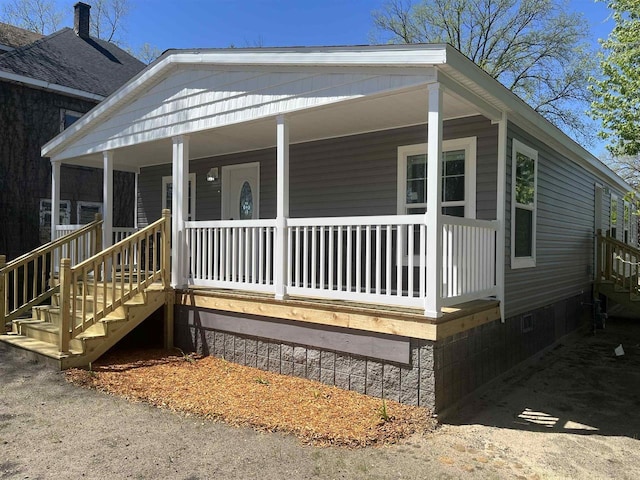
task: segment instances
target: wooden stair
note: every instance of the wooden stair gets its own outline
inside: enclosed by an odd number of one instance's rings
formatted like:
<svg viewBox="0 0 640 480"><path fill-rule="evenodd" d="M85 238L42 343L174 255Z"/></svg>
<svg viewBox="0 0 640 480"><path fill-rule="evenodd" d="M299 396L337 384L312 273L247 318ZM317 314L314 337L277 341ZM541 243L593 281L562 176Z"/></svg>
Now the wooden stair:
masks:
<svg viewBox="0 0 640 480"><path fill-rule="evenodd" d="M622 288L611 282L601 282L597 287L597 293L603 295L620 306L629 313L636 315L640 318L640 295L636 295L635 292L630 292L629 288Z"/></svg>
<svg viewBox="0 0 640 480"><path fill-rule="evenodd" d="M40 306L33 308L31 318L14 319L11 332L0 336L0 341L17 348L29 351L35 356L62 369L87 366L106 352L165 303L167 294L160 283L150 284L143 292L137 294L123 304L89 327L70 341L68 353L61 353L58 346L60 327L60 309L57 304L59 300L57 295L53 297L52 304L48 306ZM93 310L94 297L90 297L91 310ZM76 319L76 324L80 324L80 319ZM77 296L76 301L82 302Z"/></svg>

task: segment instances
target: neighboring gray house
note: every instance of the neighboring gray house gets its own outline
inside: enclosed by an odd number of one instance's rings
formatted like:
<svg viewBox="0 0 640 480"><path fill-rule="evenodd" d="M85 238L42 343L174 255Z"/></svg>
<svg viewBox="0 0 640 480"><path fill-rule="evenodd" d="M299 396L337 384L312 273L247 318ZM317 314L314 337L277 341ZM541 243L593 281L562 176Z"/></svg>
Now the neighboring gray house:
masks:
<svg viewBox="0 0 640 480"><path fill-rule="evenodd" d="M89 6L79 2L75 7L75 29L64 28L46 37L6 24L0 24L0 124L4 127L0 140L0 225L0 253L12 259L50 239L51 187L51 164L40 156L40 147L75 121L144 68L144 64L113 44L89 36ZM101 170L64 166L59 223L68 224L84 223L102 209L102 174ZM133 174L116 172L114 183L130 194L120 196L116 205L116 225L133 226L134 184Z"/></svg>
<svg viewBox="0 0 640 480"><path fill-rule="evenodd" d="M478 387L577 328L591 310L596 229L613 230L622 241L635 242L622 195L630 188L604 165L448 44L347 47L171 50L42 149L55 165L68 164L139 171L138 216L142 225L159 219L162 208L172 208L171 284L176 290L168 299L167 336L174 327L176 345L256 367L306 377L377 396L444 409ZM107 207L114 191L105 183ZM104 240L111 238L110 226L105 224ZM54 205L62 197L54 191Z"/></svg>

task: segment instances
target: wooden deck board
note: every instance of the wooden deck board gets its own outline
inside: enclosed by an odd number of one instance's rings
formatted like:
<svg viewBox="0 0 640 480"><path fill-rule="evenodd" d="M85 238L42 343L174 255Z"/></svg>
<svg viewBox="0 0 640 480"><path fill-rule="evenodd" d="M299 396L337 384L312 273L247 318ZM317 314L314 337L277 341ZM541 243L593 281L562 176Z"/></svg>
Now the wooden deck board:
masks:
<svg viewBox="0 0 640 480"><path fill-rule="evenodd" d="M439 318L426 317L421 309L417 309L332 300L293 297L278 301L269 294L230 290L195 288L176 292L176 304L273 318L277 318L389 334L436 341L500 318L499 300L478 300L443 309L443 316Z"/></svg>

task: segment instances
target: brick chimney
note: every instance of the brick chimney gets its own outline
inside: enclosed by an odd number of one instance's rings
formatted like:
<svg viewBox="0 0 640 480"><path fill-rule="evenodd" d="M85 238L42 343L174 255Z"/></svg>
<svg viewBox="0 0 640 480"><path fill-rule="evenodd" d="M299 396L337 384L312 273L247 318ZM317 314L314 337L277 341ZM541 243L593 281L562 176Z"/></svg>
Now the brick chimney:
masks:
<svg viewBox="0 0 640 480"><path fill-rule="evenodd" d="M90 24L90 10L91 6L81 2L79 2L74 5L74 30L77 35L81 38L86 39L90 38L89 32Z"/></svg>

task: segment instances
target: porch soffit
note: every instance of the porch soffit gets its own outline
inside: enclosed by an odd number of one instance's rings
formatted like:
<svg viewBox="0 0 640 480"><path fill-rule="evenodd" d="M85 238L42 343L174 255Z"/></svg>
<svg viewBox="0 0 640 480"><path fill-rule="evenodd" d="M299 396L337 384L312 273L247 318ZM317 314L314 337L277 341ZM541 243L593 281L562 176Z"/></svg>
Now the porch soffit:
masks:
<svg viewBox="0 0 640 480"><path fill-rule="evenodd" d="M436 76L434 68L422 68L407 72L405 68L396 73L374 73L369 67L357 72L352 69L338 69L324 72L301 70L269 71L262 68L250 69L238 67L229 70L214 66L208 68L183 66L152 86L145 92L114 111L109 116L78 132L82 135L60 150L52 152L54 159L61 160L108 150L114 150L156 140L233 125L352 100L398 92L434 81Z"/></svg>
<svg viewBox="0 0 640 480"><path fill-rule="evenodd" d="M426 85L394 92L363 97L296 111L289 114L290 140L292 144L427 123L428 106ZM276 123L273 115L265 118L190 133L190 158L194 159L274 147L276 142ZM146 166L171 163L172 159L171 138L162 138L119 148L114 151L114 169L133 170ZM443 118L448 119L476 115L481 112L469 102L445 90L443 105ZM65 159L64 163L101 167L103 163L101 149L86 155Z"/></svg>

